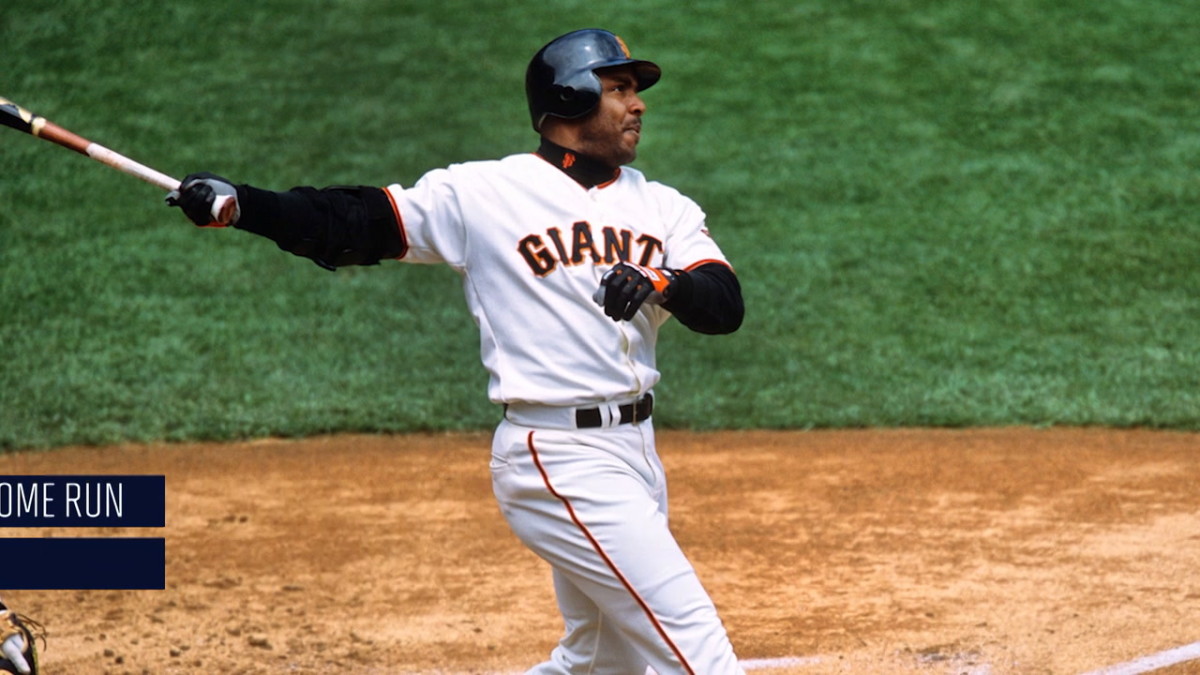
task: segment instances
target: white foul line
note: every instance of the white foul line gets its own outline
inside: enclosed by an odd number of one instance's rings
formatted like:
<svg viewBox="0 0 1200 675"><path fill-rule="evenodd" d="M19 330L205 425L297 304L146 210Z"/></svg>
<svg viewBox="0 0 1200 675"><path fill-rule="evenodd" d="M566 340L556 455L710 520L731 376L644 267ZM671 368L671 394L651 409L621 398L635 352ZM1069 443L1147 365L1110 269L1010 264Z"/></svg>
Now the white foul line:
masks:
<svg viewBox="0 0 1200 675"><path fill-rule="evenodd" d="M1125 663L1107 667L1085 673L1082 675L1140 675L1165 667L1200 659L1200 641L1191 644L1150 655Z"/></svg>
<svg viewBox="0 0 1200 675"><path fill-rule="evenodd" d="M743 669L748 671L753 670L776 668L782 668L792 666L805 666L818 664L822 660L818 657L784 657L782 658L746 659L738 661ZM497 673L488 675L521 675L515 672L513 673ZM648 668L645 675L655 675L654 670Z"/></svg>
<svg viewBox="0 0 1200 675"><path fill-rule="evenodd" d="M820 662L819 657L786 657L788 658L756 659L741 660L740 663L744 670L751 670L806 665L814 665Z"/></svg>

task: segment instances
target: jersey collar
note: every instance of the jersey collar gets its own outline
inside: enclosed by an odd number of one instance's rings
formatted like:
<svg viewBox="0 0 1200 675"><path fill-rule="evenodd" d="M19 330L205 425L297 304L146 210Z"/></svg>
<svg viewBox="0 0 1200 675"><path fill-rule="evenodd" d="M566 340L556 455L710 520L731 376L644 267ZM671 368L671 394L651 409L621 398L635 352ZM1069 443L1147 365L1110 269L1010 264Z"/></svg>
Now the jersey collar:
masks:
<svg viewBox="0 0 1200 675"><path fill-rule="evenodd" d="M601 187L616 180L620 173L620 168L613 168L600 161L560 146L542 136L541 142L536 154L555 166L585 188Z"/></svg>

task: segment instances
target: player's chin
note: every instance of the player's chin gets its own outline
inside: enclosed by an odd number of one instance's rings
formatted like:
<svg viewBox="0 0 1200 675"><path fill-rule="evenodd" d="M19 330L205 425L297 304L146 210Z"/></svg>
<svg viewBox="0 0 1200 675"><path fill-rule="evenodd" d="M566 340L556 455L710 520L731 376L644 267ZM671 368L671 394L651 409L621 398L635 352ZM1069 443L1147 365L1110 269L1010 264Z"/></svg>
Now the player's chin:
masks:
<svg viewBox="0 0 1200 675"><path fill-rule="evenodd" d="M636 159L637 153L637 145L638 139L636 136L630 140L627 133L626 142L621 144L618 152L621 154L621 164L628 164Z"/></svg>

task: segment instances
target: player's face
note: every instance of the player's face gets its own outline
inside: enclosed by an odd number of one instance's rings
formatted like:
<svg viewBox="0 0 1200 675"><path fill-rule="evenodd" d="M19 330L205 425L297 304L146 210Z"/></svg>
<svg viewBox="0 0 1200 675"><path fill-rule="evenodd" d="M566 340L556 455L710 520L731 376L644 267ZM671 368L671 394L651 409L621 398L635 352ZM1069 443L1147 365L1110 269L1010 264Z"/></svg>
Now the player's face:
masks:
<svg viewBox="0 0 1200 675"><path fill-rule="evenodd" d="M601 81L602 95L596 109L583 120L579 132L580 147L575 148L582 153L604 161L615 167L630 163L636 158L636 149L641 133L641 118L647 108L638 93L636 78L631 67L626 66L596 72Z"/></svg>

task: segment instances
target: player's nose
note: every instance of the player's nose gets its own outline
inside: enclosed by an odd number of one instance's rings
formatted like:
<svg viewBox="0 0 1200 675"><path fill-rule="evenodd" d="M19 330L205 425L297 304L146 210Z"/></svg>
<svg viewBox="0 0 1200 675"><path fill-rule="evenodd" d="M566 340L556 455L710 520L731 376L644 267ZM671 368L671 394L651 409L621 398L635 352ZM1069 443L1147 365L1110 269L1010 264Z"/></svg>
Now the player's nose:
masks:
<svg viewBox="0 0 1200 675"><path fill-rule="evenodd" d="M639 94L635 93L630 98L628 109L631 114L638 116L640 116L644 114L646 110L646 104Z"/></svg>

